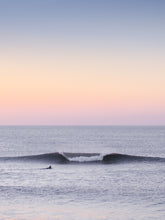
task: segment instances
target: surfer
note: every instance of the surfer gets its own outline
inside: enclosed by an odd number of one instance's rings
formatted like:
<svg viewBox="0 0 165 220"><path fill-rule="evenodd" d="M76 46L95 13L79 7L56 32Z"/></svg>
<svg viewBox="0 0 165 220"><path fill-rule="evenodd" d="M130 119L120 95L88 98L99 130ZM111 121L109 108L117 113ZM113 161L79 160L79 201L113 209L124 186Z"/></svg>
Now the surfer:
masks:
<svg viewBox="0 0 165 220"><path fill-rule="evenodd" d="M45 168L41 168L41 169L45 169L43 170L48 169L52 169L51 165Z"/></svg>

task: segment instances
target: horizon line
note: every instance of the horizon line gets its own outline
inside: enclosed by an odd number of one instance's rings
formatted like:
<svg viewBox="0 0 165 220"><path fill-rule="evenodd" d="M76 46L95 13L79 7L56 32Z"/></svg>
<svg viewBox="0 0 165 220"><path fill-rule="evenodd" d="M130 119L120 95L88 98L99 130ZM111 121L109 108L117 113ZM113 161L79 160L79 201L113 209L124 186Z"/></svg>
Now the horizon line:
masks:
<svg viewBox="0 0 165 220"><path fill-rule="evenodd" d="M149 127L153 126L157 127L161 127L165 126L165 123L164 125L160 124L145 124L147 125L140 124L142 125L138 124L123 124L119 125L121 124L114 125L116 124L111 124L107 125L101 124L96 125L88 124L85 125L81 124L77 125L79 124L68 125L70 124L60 124L62 125L58 124L59 125L53 124L55 125L47 124L3 124L5 125L0 125L0 127L11 126L11 127L14 126L27 126L28 127L32 126L36 127L40 126L55 127L55 126L58 127L85 127L89 126L90 127L97 127L95 126L100 127L98 126L103 127L109 127L114 126L112 127L118 126L123 127L121 126L126 127Z"/></svg>

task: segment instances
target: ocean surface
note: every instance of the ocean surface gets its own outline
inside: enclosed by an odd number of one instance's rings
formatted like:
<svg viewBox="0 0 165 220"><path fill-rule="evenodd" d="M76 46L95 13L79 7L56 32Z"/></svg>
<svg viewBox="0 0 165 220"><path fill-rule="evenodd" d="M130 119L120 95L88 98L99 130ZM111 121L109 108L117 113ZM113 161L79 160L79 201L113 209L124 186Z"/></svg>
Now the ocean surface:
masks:
<svg viewBox="0 0 165 220"><path fill-rule="evenodd" d="M131 220L136 219L153 220L165 220L165 126L73 126L0 126L0 219L5 220L71 220ZM52 169L46 169L51 165Z"/></svg>

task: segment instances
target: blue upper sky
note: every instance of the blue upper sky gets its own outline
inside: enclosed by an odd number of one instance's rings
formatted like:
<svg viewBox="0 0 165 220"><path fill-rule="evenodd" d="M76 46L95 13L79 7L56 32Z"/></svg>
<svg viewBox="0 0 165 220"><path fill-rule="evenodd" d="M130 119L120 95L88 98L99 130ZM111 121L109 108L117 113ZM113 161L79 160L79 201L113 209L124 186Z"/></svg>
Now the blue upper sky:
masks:
<svg viewBox="0 0 165 220"><path fill-rule="evenodd" d="M111 45L124 45L130 44L134 45L135 41L138 46L148 45L154 48L158 46L164 47L165 28L165 1L161 0L27 0L29 1L21 0L0 0L0 17L1 37L11 40L16 38L18 41L39 38L45 42L48 40L54 42L67 44L68 43L95 44Z"/></svg>

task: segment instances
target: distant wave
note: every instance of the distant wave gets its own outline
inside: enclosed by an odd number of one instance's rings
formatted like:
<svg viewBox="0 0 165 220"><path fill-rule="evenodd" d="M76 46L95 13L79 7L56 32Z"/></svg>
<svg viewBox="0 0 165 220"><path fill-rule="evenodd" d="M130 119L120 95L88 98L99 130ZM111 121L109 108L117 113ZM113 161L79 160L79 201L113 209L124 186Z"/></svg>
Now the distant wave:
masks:
<svg viewBox="0 0 165 220"><path fill-rule="evenodd" d="M26 161L35 162L44 162L54 164L70 164L89 163L112 164L123 163L147 162L165 162L165 158L155 157L138 156L115 153L107 154L103 155L99 153L72 153L62 152L64 153L54 152L56 153L51 153L36 155L23 156L13 157L0 157L0 161L18 161L22 162Z"/></svg>
<svg viewBox="0 0 165 220"><path fill-rule="evenodd" d="M108 164L115 163L120 163L137 162L165 162L165 158L155 157L139 156L131 155L121 154L114 153L110 154L104 155L103 160L103 162Z"/></svg>
<svg viewBox="0 0 165 220"><path fill-rule="evenodd" d="M66 152L62 153L67 157L70 162L85 163L97 163L108 164L123 163L140 162L165 162L165 158L155 157L137 156L133 155L121 154L117 153L105 154L105 155L97 153L64 153Z"/></svg>

